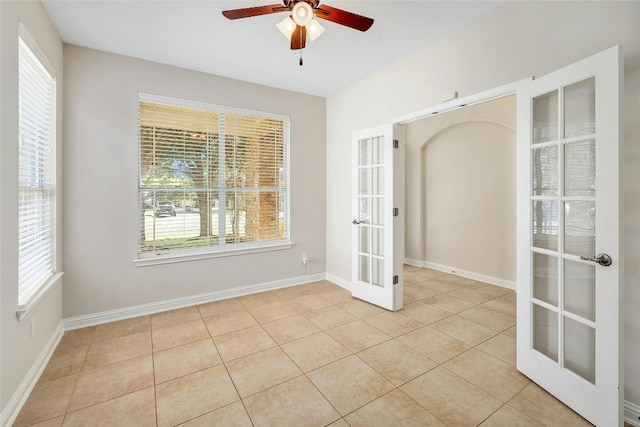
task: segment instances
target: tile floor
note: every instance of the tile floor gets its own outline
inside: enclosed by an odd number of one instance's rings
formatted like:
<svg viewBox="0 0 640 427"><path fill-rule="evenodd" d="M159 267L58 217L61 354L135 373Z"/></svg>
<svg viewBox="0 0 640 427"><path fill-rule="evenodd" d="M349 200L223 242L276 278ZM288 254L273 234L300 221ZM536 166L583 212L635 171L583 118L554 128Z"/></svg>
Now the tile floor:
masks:
<svg viewBox="0 0 640 427"><path fill-rule="evenodd" d="M325 281L236 298L67 332L17 419L14 426L299 426L576 426L591 425L515 370L515 293L510 290L431 270L406 266L405 271L405 308L395 314L352 298L346 290Z"/></svg>

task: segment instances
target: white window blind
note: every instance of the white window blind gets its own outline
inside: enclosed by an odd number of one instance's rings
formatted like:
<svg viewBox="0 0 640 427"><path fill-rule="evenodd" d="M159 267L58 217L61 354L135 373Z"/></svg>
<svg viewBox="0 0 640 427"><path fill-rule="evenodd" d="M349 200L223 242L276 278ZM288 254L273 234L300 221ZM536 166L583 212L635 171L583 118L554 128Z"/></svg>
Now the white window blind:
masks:
<svg viewBox="0 0 640 427"><path fill-rule="evenodd" d="M56 272L56 256L55 247L56 237L55 198L56 193L55 170L55 109L56 99L54 78L43 65L21 37L19 43L19 233L18 300L19 307L23 309L46 284Z"/></svg>
<svg viewBox="0 0 640 427"><path fill-rule="evenodd" d="M152 257L165 254L220 252L242 248L259 247L271 242L288 242L288 220L287 215L288 193L287 182L288 118L265 113L235 110L231 108L163 98L163 102L139 100L139 258Z"/></svg>

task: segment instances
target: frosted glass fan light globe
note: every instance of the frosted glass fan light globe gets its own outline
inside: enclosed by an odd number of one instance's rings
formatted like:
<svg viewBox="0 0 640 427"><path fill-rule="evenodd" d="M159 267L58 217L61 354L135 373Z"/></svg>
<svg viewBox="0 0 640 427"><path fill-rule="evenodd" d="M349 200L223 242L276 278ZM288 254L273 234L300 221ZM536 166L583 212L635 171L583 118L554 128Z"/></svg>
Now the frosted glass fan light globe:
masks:
<svg viewBox="0 0 640 427"><path fill-rule="evenodd" d="M313 18L313 11L311 6L305 1L300 1L295 4L292 10L292 17L296 24L301 26L305 26L310 23Z"/></svg>

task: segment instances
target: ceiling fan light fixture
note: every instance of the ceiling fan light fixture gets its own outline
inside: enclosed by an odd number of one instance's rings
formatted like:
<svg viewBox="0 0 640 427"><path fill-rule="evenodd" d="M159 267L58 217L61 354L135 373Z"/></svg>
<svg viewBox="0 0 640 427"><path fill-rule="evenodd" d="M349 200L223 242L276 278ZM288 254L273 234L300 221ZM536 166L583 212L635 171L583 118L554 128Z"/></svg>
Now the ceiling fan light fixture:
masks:
<svg viewBox="0 0 640 427"><path fill-rule="evenodd" d="M296 23L292 20L290 16L289 15L279 23L275 25L290 42L292 34L296 27Z"/></svg>
<svg viewBox="0 0 640 427"><path fill-rule="evenodd" d="M311 6L305 1L298 1L294 6L292 10L292 17L295 23L301 26L305 26L311 22L313 18L313 10Z"/></svg>
<svg viewBox="0 0 640 427"><path fill-rule="evenodd" d="M321 35L325 30L326 29L322 26L320 24L316 19L312 19L312 21L306 26L307 30L307 32L311 41L313 41Z"/></svg>

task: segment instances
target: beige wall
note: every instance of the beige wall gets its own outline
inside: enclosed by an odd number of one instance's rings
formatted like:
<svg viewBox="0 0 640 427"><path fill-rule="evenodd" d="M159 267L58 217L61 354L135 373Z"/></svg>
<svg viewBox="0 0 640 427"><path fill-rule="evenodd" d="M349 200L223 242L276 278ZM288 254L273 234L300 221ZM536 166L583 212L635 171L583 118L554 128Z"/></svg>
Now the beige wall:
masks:
<svg viewBox="0 0 640 427"><path fill-rule="evenodd" d="M350 187L347 182L351 165L350 138L354 130L390 123L393 119L440 104L440 96L456 90L463 97L514 82L527 77L543 75L618 44L623 45L625 54L625 137L622 191L626 208L621 219L626 239L624 284L625 288L625 399L640 406L640 283L640 212L639 195L640 146L638 126L640 90L640 2L611 1L593 2L523 2L508 2L459 30L348 87L327 99L327 153L329 174L327 184L327 272L348 282L351 275L350 230Z"/></svg>
<svg viewBox="0 0 640 427"><path fill-rule="evenodd" d="M63 317L71 318L228 289L299 277L305 273L300 254L307 252L310 259L306 274L323 273L325 269L325 121L325 99L271 88L75 46L65 44L65 146L64 259L65 277ZM295 245L291 249L153 266L137 267L133 262L137 253L137 92L154 94L289 115L291 120L291 238Z"/></svg>
<svg viewBox="0 0 640 427"><path fill-rule="evenodd" d="M26 2L0 1L0 198L0 402L3 421L15 408L15 399L18 389L41 354L47 352L47 345L62 325L62 282L58 282L26 315L20 322L16 319L18 271L18 170L18 35L19 21L25 27L56 72L57 110L58 197L62 198L62 188L63 84L63 45L41 4L37 2ZM29 325L35 318L36 334L30 338ZM58 239L58 254L62 248L62 239ZM61 202L58 206L58 218L62 211ZM63 235L60 226L57 230L58 236ZM59 258L59 267L63 264ZM10 402L14 407L7 407Z"/></svg>
<svg viewBox="0 0 640 427"><path fill-rule="evenodd" d="M515 174L516 109L515 95L426 118L406 124L405 200L405 258L419 264L436 265L474 273L494 279L493 283L514 285L516 277L515 258L516 239Z"/></svg>

